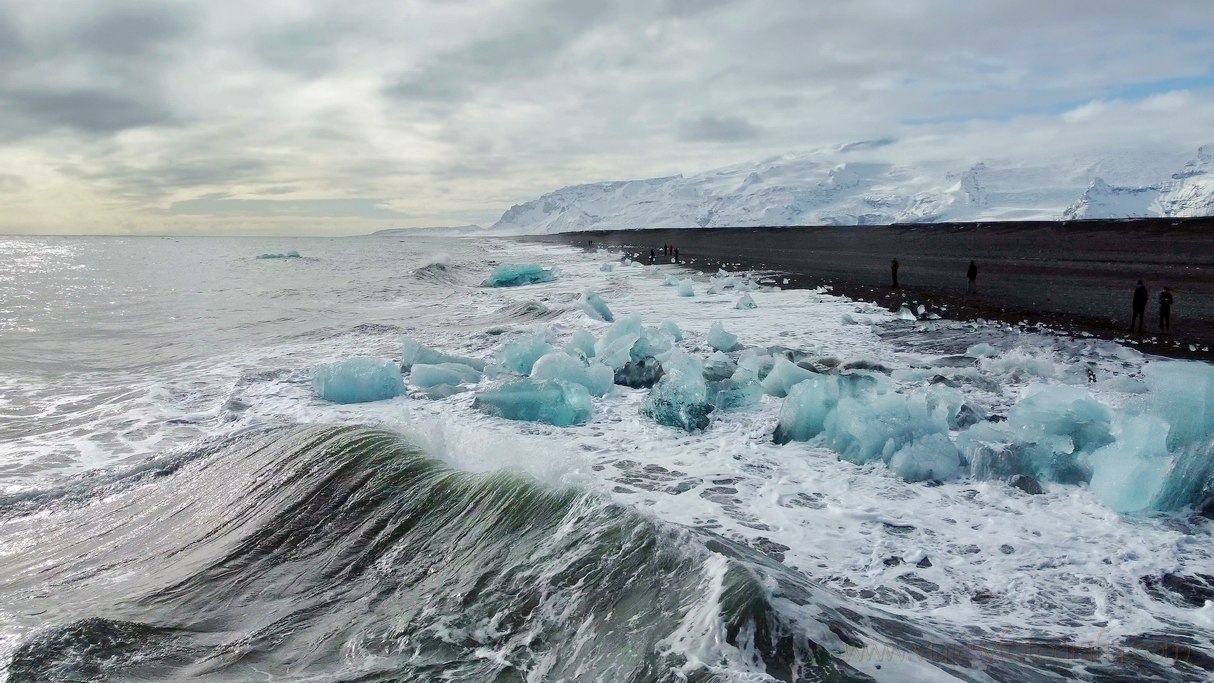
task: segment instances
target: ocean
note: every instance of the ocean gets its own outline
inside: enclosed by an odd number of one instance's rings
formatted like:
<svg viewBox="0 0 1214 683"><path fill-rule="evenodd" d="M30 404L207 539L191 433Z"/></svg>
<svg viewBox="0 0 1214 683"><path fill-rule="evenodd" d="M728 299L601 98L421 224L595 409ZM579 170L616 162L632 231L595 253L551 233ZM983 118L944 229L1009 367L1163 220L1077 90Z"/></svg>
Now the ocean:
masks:
<svg viewBox="0 0 1214 683"><path fill-rule="evenodd" d="M1214 369L1199 361L1165 361L1113 343L991 323L950 321L947 309L890 311L818 290L786 289L778 272L705 276L671 263L630 262L626 253L500 240L394 236L350 238L0 237L0 671L9 681L82 680L493 681L1207 680L1214 670L1214 523L1200 514L1214 469ZM819 378L847 378L833 399L787 386L709 413L705 429L660 425L646 410L648 390L617 386L594 402L589 420L567 427L498 418L473 407L478 395L511 379L496 363L505 344L537 334L558 351L582 330L601 338L611 327L579 303L587 289L597 293L617 319L636 314L647 327L671 321L684 335L676 349L715 370L786 359ZM361 356L400 361L404 337L446 353L490 362L480 382L437 394L406 382L407 394L376 402L335 404L314 395L311 376L318 365ZM536 264L557 269L552 282L496 289L481 284L499 264ZM959 468L945 477L905 475L927 443L959 455ZM776 444L775 435L812 412L815 437ZM1043 492L1035 496L1007 482L1024 467L1038 475ZM715 322L737 337L738 348L715 352L708 342ZM681 296L668 277L688 281L695 296ZM757 307L737 308L745 288Z"/></svg>

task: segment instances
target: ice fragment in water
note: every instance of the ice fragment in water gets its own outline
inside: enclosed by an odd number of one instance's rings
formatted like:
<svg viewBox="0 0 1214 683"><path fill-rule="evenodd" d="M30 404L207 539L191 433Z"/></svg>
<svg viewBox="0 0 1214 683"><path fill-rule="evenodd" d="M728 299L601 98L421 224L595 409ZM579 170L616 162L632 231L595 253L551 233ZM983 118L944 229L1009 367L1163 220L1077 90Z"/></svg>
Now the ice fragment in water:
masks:
<svg viewBox="0 0 1214 683"><path fill-rule="evenodd" d="M923 316L925 312L925 306L921 304L917 307L916 311L918 316Z"/></svg>
<svg viewBox="0 0 1214 683"><path fill-rule="evenodd" d="M480 372L466 365L455 363L443 363L439 364L414 364L410 374L411 385L421 388L429 388L441 385L455 385L478 382L481 376Z"/></svg>
<svg viewBox="0 0 1214 683"><path fill-rule="evenodd" d="M399 396L405 392L404 382L399 369L393 361L362 357L356 357L329 364L322 364L313 369L312 386L314 394L322 399L342 404L377 401Z"/></svg>
<svg viewBox="0 0 1214 683"><path fill-rule="evenodd" d="M455 356L436 351L405 335L402 340L402 357L401 370L408 373L414 364L431 364L456 363L465 365L479 371L485 371L485 362L481 360Z"/></svg>
<svg viewBox="0 0 1214 683"><path fill-rule="evenodd" d="M1148 415L1140 415L1125 419L1115 442L1095 451L1090 458L1092 469L1090 488L1104 503L1116 512L1134 512L1148 509L1163 488L1172 465L1172 459L1167 448L1168 424L1161 418Z"/></svg>
<svg viewBox="0 0 1214 683"><path fill-rule="evenodd" d="M539 335L527 335L506 343L498 354L498 359L502 366L512 372L523 375L529 375L536 361L542 356L550 352L553 348Z"/></svg>
<svg viewBox="0 0 1214 683"><path fill-rule="evenodd" d="M906 306L902 306L897 313L896 316L899 320L910 321L914 321L917 319L914 313L907 308Z"/></svg>
<svg viewBox="0 0 1214 683"><path fill-rule="evenodd" d="M630 360L620 369L614 372L613 383L638 389L653 387L663 376L664 370L660 362L652 357L645 357L635 360Z"/></svg>
<svg viewBox="0 0 1214 683"><path fill-rule="evenodd" d="M622 368L627 362L633 358L632 350L634 346L644 333L639 314L632 314L618 319L609 327L595 343L595 356L600 362L614 370Z"/></svg>
<svg viewBox="0 0 1214 683"><path fill-rule="evenodd" d="M704 429L709 425L709 415L714 408L708 400L708 388L703 376L703 368L698 360L680 351L675 351L665 365L665 372L662 378L651 390L642 405L642 412L660 424L682 428L688 431Z"/></svg>
<svg viewBox="0 0 1214 683"><path fill-rule="evenodd" d="M772 368L766 374L762 382L763 390L769 395L777 397L783 397L788 395L792 387L799 383L816 376L814 372L801 367L793 363L783 356L774 357ZM739 367L753 368L753 364L748 362L745 366L740 362ZM761 372L756 371L756 375L762 376Z"/></svg>
<svg viewBox="0 0 1214 683"><path fill-rule="evenodd" d="M608 322L614 322L614 317L609 308L597 293L591 290L586 289L579 300L579 303L588 316L597 320Z"/></svg>
<svg viewBox="0 0 1214 683"><path fill-rule="evenodd" d="M999 355L999 351L989 344L984 342L970 346L966 351L965 355L972 358L987 358L994 357Z"/></svg>
<svg viewBox="0 0 1214 683"><path fill-rule="evenodd" d="M512 420L540 422L558 426L566 426L584 423L589 420L592 410L591 394L583 386L558 380L543 380L519 379L490 390L478 393L471 407L487 414Z"/></svg>
<svg viewBox="0 0 1214 683"><path fill-rule="evenodd" d="M735 309L745 310L757 308L757 305L749 294L745 294L735 303Z"/></svg>
<svg viewBox="0 0 1214 683"><path fill-rule="evenodd" d="M562 352L552 352L544 355L535 362L531 372L531 378L537 380L559 380L583 386L593 395L601 396L609 392L613 385L613 374L611 369L596 363L588 366L579 359Z"/></svg>
<svg viewBox="0 0 1214 683"><path fill-rule="evenodd" d="M615 267L615 263L605 263L600 266L600 272L613 272Z"/></svg>
<svg viewBox="0 0 1214 683"><path fill-rule="evenodd" d="M742 352L737 363L739 369L744 369L752 373L761 381L768 375L774 364L774 360L773 356L765 351L752 348Z"/></svg>
<svg viewBox="0 0 1214 683"><path fill-rule="evenodd" d="M715 407L722 410L747 407L758 404L761 400L763 393L762 387L752 374L745 371L735 372L733 377L719 381L709 382L709 392L712 398L712 402Z"/></svg>
<svg viewBox="0 0 1214 683"><path fill-rule="evenodd" d="M679 282L678 287L678 295L684 297L694 297L693 281L689 279L684 279Z"/></svg>
<svg viewBox="0 0 1214 683"><path fill-rule="evenodd" d="M725 331L720 322L714 322L710 327L707 339L710 346L716 350L726 352L734 350L738 347L738 340L737 336Z"/></svg>
<svg viewBox="0 0 1214 683"><path fill-rule="evenodd" d="M723 380L732 377L737 369L736 364L724 353L716 351L707 358L704 364L704 371L705 379L711 382Z"/></svg>
<svg viewBox="0 0 1214 683"><path fill-rule="evenodd" d="M680 328L672 320L666 319L659 326L670 334L677 343L683 341L683 334Z"/></svg>
<svg viewBox="0 0 1214 683"><path fill-rule="evenodd" d="M914 441L897 451L890 460L889 465L892 470L907 481L941 480L949 478L956 474L960 466L959 452L946 435L937 433L928 435Z"/></svg>
<svg viewBox="0 0 1214 683"><path fill-rule="evenodd" d="M663 282L663 286L679 286L680 280L677 276L673 275L667 275Z"/></svg>
<svg viewBox="0 0 1214 683"><path fill-rule="evenodd" d="M481 285L485 287L510 287L550 282L556 280L557 274L555 269L544 268L536 264L501 264L494 269L486 280Z"/></svg>
<svg viewBox="0 0 1214 683"><path fill-rule="evenodd" d="M572 335L569 341L565 346L565 350L572 355L579 355L587 359L595 357L595 338L593 334L585 329L578 329Z"/></svg>

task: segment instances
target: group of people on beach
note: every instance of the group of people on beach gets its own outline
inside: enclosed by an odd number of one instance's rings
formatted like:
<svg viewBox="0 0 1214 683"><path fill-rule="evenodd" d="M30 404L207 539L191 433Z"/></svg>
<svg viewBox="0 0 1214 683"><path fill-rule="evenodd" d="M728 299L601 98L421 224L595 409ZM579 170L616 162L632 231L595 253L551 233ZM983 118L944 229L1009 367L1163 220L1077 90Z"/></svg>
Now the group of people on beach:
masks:
<svg viewBox="0 0 1214 683"><path fill-rule="evenodd" d="M668 257L673 257L674 261L678 263L679 257L679 252L678 248L671 244L663 244L663 256ZM656 253L654 249L650 249L650 263L653 264L656 260Z"/></svg>
<svg viewBox="0 0 1214 683"><path fill-rule="evenodd" d="M1142 332L1147 304L1149 300L1149 291L1142 280L1138 280L1132 299L1132 318L1129 332ZM1174 298L1169 287L1165 286L1158 297L1159 309L1159 332L1170 332L1170 313Z"/></svg>
<svg viewBox="0 0 1214 683"><path fill-rule="evenodd" d="M1149 291L1142 280L1138 280L1132 299L1132 318L1129 332L1141 333L1143 329L1146 308L1149 300ZM1159 332L1170 332L1170 318L1171 308L1174 302L1174 297L1168 286L1164 286L1158 297L1159 311ZM978 269L975 261L971 260L966 273L967 293L976 293L976 281L978 273ZM898 273L900 265L896 257L891 262L891 276L893 288L899 288Z"/></svg>

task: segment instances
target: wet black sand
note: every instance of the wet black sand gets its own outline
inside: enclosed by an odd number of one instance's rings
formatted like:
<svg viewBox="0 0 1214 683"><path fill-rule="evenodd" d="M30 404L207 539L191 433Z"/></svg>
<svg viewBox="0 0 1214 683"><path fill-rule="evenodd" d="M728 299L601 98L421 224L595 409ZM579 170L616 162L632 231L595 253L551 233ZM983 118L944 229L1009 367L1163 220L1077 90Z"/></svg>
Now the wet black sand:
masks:
<svg viewBox="0 0 1214 683"><path fill-rule="evenodd" d="M1142 220L833 227L673 229L580 232L521 238L526 240L620 249L647 261L651 247L661 260L663 243L677 245L683 264L705 271L761 269L783 272L790 282L785 287L810 288L828 284L835 293L896 309L903 304L922 304L951 318L996 320L1016 324L1044 324L1065 334L1088 333L1105 339L1120 339L1148 353L1214 361L1214 266L1214 219L1146 219ZM1132 292L1139 278L1151 289L1143 334L1129 334ZM1167 284L1175 295L1171 334L1159 334L1157 294ZM977 293L967 294L965 272L971 259L978 264ZM890 260L899 259L899 289L890 287Z"/></svg>

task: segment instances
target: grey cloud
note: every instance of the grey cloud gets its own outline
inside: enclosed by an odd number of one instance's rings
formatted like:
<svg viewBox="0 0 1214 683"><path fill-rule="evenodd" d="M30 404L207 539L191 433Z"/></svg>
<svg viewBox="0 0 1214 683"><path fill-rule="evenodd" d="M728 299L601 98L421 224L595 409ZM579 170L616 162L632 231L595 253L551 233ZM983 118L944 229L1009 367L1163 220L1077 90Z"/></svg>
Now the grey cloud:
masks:
<svg viewBox="0 0 1214 683"><path fill-rule="evenodd" d="M27 135L37 129L54 128L67 128L90 134L108 134L131 128L166 123L174 119L174 115L163 103L155 101L155 96L149 99L101 90L68 90L20 88L0 91L0 100L11 110L24 116L25 122L11 122L10 134L24 130Z"/></svg>
<svg viewBox="0 0 1214 683"><path fill-rule="evenodd" d="M267 168L266 163L258 159L238 158L196 159L189 161L173 161L143 166L129 166L117 160L103 158L96 167L86 169L75 166L63 166L60 171L70 176L107 186L120 196L143 201L154 201L173 191L220 185L233 185L246 183L264 174ZM227 193L213 193L209 197L214 200Z"/></svg>
<svg viewBox="0 0 1214 683"><path fill-rule="evenodd" d="M740 116L717 116L709 114L704 114L694 120L684 121L679 128L679 135L681 139L689 141L708 141L731 142L757 139L762 131L756 126Z"/></svg>
<svg viewBox="0 0 1214 683"><path fill-rule="evenodd" d="M181 5L163 5L155 4L141 5L127 4L111 11L92 17L76 29L73 37L76 48L87 52L108 54L126 58L152 52L163 46L170 45L188 34L193 13Z"/></svg>
<svg viewBox="0 0 1214 683"><path fill-rule="evenodd" d="M206 195L195 199L173 202L165 213L180 216L200 216L292 217L343 218L391 219L403 217L399 213L384 206L386 200L377 198L329 198L282 200L260 199L239 199Z"/></svg>
<svg viewBox="0 0 1214 683"><path fill-rule="evenodd" d="M23 177L11 174L0 174L0 193L6 192L10 193L19 191L25 188L27 184Z"/></svg>

